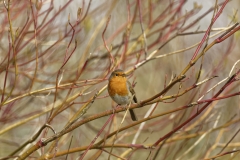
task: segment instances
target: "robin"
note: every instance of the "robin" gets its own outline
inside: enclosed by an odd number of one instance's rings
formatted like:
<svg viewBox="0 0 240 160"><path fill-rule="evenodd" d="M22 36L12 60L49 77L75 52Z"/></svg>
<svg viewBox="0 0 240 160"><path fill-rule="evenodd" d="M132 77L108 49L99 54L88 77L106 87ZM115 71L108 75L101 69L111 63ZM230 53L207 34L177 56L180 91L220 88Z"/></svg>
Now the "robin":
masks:
<svg viewBox="0 0 240 160"><path fill-rule="evenodd" d="M108 88L108 92L111 98L119 105L126 105L130 103L133 98L133 100L136 104L137 102L137 100L134 89L132 87L129 81L127 81L126 74L120 69L116 69L118 70L113 71L110 77L109 78ZM131 118L133 121L137 121L137 118L133 110L131 109L129 109L131 117Z"/></svg>

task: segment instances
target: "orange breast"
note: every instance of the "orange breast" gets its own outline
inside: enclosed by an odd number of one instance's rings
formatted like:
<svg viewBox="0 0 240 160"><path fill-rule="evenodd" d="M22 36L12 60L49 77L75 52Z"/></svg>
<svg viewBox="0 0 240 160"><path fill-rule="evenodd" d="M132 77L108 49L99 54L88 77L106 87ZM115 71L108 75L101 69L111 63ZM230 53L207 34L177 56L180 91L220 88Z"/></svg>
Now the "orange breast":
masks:
<svg viewBox="0 0 240 160"><path fill-rule="evenodd" d="M124 77L114 77L109 81L108 88L109 95L114 96L116 94L121 95L119 96L124 96L128 95L129 92L127 87L126 80L128 80Z"/></svg>

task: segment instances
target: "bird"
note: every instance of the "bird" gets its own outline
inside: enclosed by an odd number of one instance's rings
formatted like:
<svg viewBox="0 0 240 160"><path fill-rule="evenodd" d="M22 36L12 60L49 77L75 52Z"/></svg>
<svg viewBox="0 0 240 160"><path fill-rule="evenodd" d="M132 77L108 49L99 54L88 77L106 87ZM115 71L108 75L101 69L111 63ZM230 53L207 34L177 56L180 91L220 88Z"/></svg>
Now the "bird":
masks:
<svg viewBox="0 0 240 160"><path fill-rule="evenodd" d="M129 81L127 80L126 75L123 70L119 69L115 69L111 74L109 78L108 87L108 91L109 95L112 99L114 101L119 105L125 105L129 104L132 100L136 103L137 103L136 93L135 92ZM133 110L134 109L129 109L131 117L131 118L133 121L137 121L137 118Z"/></svg>

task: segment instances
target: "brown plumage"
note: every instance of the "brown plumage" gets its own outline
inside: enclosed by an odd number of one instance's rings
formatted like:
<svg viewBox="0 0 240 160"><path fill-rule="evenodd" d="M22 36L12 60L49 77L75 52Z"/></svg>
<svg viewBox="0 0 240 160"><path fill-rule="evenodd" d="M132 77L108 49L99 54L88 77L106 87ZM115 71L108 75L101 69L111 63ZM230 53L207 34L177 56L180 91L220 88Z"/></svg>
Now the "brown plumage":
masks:
<svg viewBox="0 0 240 160"><path fill-rule="evenodd" d="M135 93L135 92L130 83L130 82L127 81L126 75L123 71L123 70L118 69L114 71L113 71L109 79L108 90L108 92L110 96L117 104L122 105L126 105L130 103L132 99L133 99L134 102L137 103L137 99ZM131 109L129 109L131 117L133 121L137 121L137 118L133 110ZM133 95L133 98L132 97Z"/></svg>

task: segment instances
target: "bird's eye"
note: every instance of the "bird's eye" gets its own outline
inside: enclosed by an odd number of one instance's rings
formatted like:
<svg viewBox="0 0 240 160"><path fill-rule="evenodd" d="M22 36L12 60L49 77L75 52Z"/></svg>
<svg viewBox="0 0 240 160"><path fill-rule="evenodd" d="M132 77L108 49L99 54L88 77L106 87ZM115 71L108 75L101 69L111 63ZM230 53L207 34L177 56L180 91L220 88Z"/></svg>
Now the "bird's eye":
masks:
<svg viewBox="0 0 240 160"><path fill-rule="evenodd" d="M119 74L117 73L114 75L119 76Z"/></svg>

